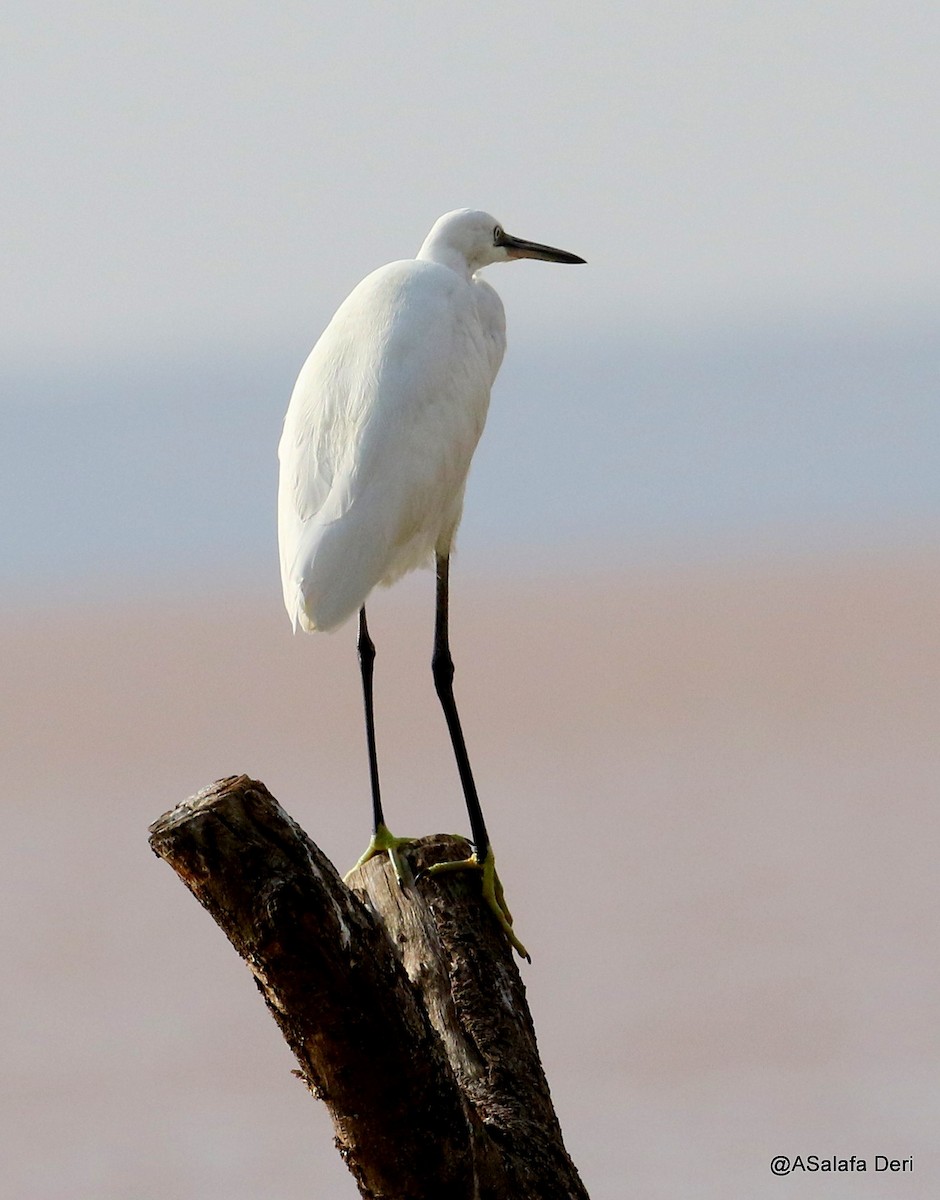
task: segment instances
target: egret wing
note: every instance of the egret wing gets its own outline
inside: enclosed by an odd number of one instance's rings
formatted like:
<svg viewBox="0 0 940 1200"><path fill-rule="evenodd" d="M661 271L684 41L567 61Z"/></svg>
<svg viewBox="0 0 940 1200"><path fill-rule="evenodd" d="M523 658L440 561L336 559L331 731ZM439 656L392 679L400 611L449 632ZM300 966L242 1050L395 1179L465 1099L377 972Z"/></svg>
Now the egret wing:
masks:
<svg viewBox="0 0 940 1200"><path fill-rule="evenodd" d="M502 353L501 328L494 333L482 321L474 286L440 265L410 260L381 269L363 281L340 308L304 366L292 396L280 448L281 472L279 507L282 576L286 604L294 622L308 629L330 629L357 610L372 588L428 561L438 545L448 545L459 522L467 471L485 419L491 384Z"/></svg>

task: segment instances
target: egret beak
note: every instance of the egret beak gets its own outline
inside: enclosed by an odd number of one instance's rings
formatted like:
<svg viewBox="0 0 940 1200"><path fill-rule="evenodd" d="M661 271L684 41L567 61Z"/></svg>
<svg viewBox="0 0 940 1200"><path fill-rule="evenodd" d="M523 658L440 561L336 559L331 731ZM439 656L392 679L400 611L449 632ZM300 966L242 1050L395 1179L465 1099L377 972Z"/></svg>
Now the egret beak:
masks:
<svg viewBox="0 0 940 1200"><path fill-rule="evenodd" d="M571 253L545 245L525 240L503 233L498 243L506 249L510 259L529 258L557 263L574 264L586 263L584 259Z"/></svg>

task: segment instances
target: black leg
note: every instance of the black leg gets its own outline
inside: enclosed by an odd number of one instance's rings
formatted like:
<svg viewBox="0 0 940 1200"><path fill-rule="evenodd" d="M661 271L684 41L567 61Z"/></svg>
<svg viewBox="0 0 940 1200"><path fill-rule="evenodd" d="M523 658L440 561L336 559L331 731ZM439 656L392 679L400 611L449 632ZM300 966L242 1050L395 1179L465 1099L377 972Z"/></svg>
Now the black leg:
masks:
<svg viewBox="0 0 940 1200"><path fill-rule="evenodd" d="M373 668L375 656L375 647L369 635L366 619L366 613L364 605L360 611L359 618L358 653L361 670L370 779L373 810L373 833L377 832L384 823L384 819L381 801L376 750L373 699Z"/></svg>
<svg viewBox="0 0 940 1200"><path fill-rule="evenodd" d="M408 843L411 839L394 837L385 825L381 801L375 740L373 697L373 670L375 655L375 647L369 635L364 605L360 610L359 619L358 652L361 670L373 814L373 833L368 847L354 867L345 877L347 881L354 880L356 871L373 857L387 852L400 887L406 887L406 881L412 878L410 869L400 851L400 847Z"/></svg>
<svg viewBox="0 0 940 1200"><path fill-rule="evenodd" d="M449 557L438 554L436 561L436 613L432 671L436 689L449 730L469 817L476 857L482 863L489 851L489 841L470 765L453 691L454 664L450 653L448 623L449 591Z"/></svg>
<svg viewBox="0 0 940 1200"><path fill-rule="evenodd" d="M435 633L432 667L435 686L447 722L468 812L474 846L474 856L466 861L438 863L427 869L431 875L475 868L482 872L482 896L498 921L511 944L520 955L530 961L528 952L513 931L512 921L495 868L495 860L489 841L471 769L453 692L454 664L450 653L448 623L449 595L449 556L438 554L436 561L437 581Z"/></svg>

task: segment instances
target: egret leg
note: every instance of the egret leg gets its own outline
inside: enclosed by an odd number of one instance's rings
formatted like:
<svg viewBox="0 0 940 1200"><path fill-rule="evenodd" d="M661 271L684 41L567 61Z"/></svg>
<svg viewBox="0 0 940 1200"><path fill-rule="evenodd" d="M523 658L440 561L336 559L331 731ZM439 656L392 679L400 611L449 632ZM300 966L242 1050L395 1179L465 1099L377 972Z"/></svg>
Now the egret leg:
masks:
<svg viewBox="0 0 940 1200"><path fill-rule="evenodd" d="M375 655L375 646L369 634L366 618L365 605L360 609L358 641L357 645L362 681L373 817L373 831L369 846L345 878L349 879L353 872L371 858L382 853L387 853L397 877L399 885L403 887L411 878L411 873L406 862L399 852L399 848L413 839L395 837L389 830L385 823L381 799L376 750L373 695L373 675Z"/></svg>
<svg viewBox="0 0 940 1200"><path fill-rule="evenodd" d="M474 848L474 854L466 860L436 864L428 869L431 874L470 869L482 871L483 879L483 897L499 922L511 944L520 955L530 961L530 956L512 929L512 920L495 867L495 858L489 840L471 768L453 691L454 666L449 644L449 555L438 554L436 561L436 613L432 671L436 689L449 731L469 818Z"/></svg>

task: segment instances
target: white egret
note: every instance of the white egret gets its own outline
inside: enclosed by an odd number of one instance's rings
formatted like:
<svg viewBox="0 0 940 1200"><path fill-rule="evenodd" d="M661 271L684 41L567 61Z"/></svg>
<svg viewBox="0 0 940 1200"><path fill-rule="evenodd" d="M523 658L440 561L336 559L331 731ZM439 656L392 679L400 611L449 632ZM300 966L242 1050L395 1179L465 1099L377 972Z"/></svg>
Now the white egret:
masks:
<svg viewBox="0 0 940 1200"><path fill-rule="evenodd" d="M558 263L582 263L576 255L508 235L492 215L464 208L445 215L436 222L414 259L393 262L369 274L340 306L302 368L291 397L279 446L280 473L278 503L280 562L285 605L294 627L310 632L332 630L359 611L358 651L362 680L373 812L373 836L360 864L374 854L388 852L401 883L404 870L398 848L409 839L395 838L384 823L376 755L372 684L375 649L367 628L365 602L376 584L390 584L412 569L436 562L436 611L432 671L451 739L468 812L475 853L461 864L441 864L435 869L482 869L484 895L519 954L529 957L512 930L476 790L453 693L453 667L448 634L449 560L461 515L468 470L486 418L491 389L505 351L505 313L497 293L476 274L490 264L528 257Z"/></svg>

